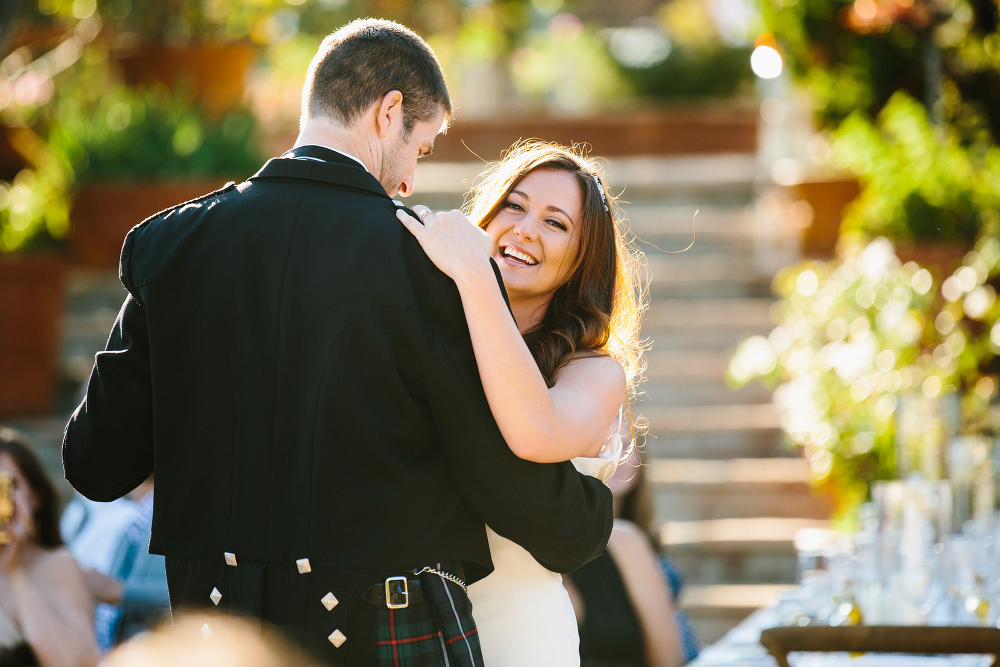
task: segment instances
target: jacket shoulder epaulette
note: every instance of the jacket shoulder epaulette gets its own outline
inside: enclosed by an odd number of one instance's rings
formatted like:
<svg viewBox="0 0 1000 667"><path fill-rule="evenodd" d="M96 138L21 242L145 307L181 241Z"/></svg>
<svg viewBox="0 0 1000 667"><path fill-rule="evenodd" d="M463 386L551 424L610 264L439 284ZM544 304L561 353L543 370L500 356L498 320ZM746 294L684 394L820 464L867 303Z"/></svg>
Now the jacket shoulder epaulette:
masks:
<svg viewBox="0 0 1000 667"><path fill-rule="evenodd" d="M173 211L181 208L187 205L207 200L236 188L237 185L235 181L230 181L220 188L205 194L183 202L178 203L151 215L136 225L134 229L138 229L146 225L153 220L163 216Z"/></svg>

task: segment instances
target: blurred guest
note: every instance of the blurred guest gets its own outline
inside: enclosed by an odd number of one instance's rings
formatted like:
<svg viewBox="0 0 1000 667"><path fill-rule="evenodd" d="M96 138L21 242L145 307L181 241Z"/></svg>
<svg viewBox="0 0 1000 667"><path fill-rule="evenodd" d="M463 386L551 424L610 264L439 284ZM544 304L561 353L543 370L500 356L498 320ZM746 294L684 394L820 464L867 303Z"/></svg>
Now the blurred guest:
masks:
<svg viewBox="0 0 1000 667"><path fill-rule="evenodd" d="M148 552L153 510L153 478L151 477L126 496L137 504L138 514L120 538L113 561L109 569L110 576L120 583L121 593L119 603L109 615L98 614L97 631L99 645L103 651L107 651L119 641L126 640L156 624L169 613L169 600L164 557Z"/></svg>
<svg viewBox="0 0 1000 667"><path fill-rule="evenodd" d="M60 532L65 543L85 572L92 569L104 574L108 573L116 554L117 545L128 527L138 516L138 508L135 502L127 498L121 498L108 503L91 501L77 492L63 512L60 522Z"/></svg>
<svg viewBox="0 0 1000 667"><path fill-rule="evenodd" d="M645 466L625 464L619 467L609 484L614 494L615 523L608 547L604 554L566 577L566 585L580 625L581 667L673 667L684 664L698 655L698 645L688 618L675 607L682 583L679 572L673 562L659 551L655 535L652 496L645 478ZM632 462L639 462L638 454L634 452Z"/></svg>
<svg viewBox="0 0 1000 667"><path fill-rule="evenodd" d="M70 552L63 546L58 527L56 493L41 464L24 439L10 429L0 429L0 474L8 474L13 481L13 518L3 526L6 543L0 547L0 666L35 665L52 667L96 665L97 649L93 634L92 601L83 572Z"/></svg>
<svg viewBox="0 0 1000 667"><path fill-rule="evenodd" d="M259 624L252 624L235 616L226 617L215 614L198 613L176 616L172 625L168 622L151 632L140 635L114 650L104 663L105 667L285 667L291 665L298 667L318 667L318 663L313 661L299 649L272 630L261 630Z"/></svg>
<svg viewBox="0 0 1000 667"><path fill-rule="evenodd" d="M129 497L119 498L110 502L98 502L90 500L78 492L74 492L74 496L62 513L59 529L63 540L86 573L94 587L95 598L103 602L117 603L118 599L104 600L106 596L116 591L108 588L109 578L96 575L107 575L116 556L117 547L127 528L135 521L139 514L137 503ZM83 384L78 393L77 404L86 398L86 385Z"/></svg>

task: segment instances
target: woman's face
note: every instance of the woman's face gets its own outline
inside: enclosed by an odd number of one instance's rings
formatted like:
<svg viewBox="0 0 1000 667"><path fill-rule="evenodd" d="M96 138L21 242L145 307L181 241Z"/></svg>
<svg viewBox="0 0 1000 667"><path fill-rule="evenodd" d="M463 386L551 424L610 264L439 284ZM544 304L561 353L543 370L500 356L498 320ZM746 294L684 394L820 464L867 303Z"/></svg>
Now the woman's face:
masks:
<svg viewBox="0 0 1000 667"><path fill-rule="evenodd" d="M498 264L511 302L536 300L547 303L556 289L566 282L577 257L580 236L578 226L582 208L582 193L575 176L562 169L539 168L531 172L515 185L498 214L485 228L494 240L494 258Z"/></svg>
<svg viewBox="0 0 1000 667"><path fill-rule="evenodd" d="M14 492L13 494L15 506L19 508L25 508L28 510L27 514L33 514L37 508L38 500L29 483L12 456L5 452L0 452L0 472L5 472L10 474L14 480Z"/></svg>

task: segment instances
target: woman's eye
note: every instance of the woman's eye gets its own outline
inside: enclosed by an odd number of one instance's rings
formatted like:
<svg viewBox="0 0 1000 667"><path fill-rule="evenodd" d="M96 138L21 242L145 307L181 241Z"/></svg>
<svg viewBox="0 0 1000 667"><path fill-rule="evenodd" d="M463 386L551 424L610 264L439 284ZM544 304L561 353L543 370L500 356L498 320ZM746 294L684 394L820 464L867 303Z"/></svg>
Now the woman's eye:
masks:
<svg viewBox="0 0 1000 667"><path fill-rule="evenodd" d="M566 225L560 221L556 219L548 219L546 222L559 229L563 231L567 229Z"/></svg>
<svg viewBox="0 0 1000 667"><path fill-rule="evenodd" d="M511 201L504 202L504 207L519 211L524 211L523 207L519 204L515 202Z"/></svg>

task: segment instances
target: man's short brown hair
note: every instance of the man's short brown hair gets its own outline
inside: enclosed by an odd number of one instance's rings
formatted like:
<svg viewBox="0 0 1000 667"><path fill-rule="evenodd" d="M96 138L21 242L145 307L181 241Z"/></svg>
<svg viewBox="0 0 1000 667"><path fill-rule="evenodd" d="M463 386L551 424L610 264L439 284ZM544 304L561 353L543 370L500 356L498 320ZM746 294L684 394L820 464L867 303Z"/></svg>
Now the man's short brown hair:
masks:
<svg viewBox="0 0 1000 667"><path fill-rule="evenodd" d="M404 130L408 134L416 123L433 119L440 109L445 110L446 124L450 124L453 110L441 67L432 50L423 39L403 25L388 20L360 19L345 25L324 40L310 66L304 88L303 118L324 116L349 126L370 106L390 91L399 90L403 96Z"/></svg>

